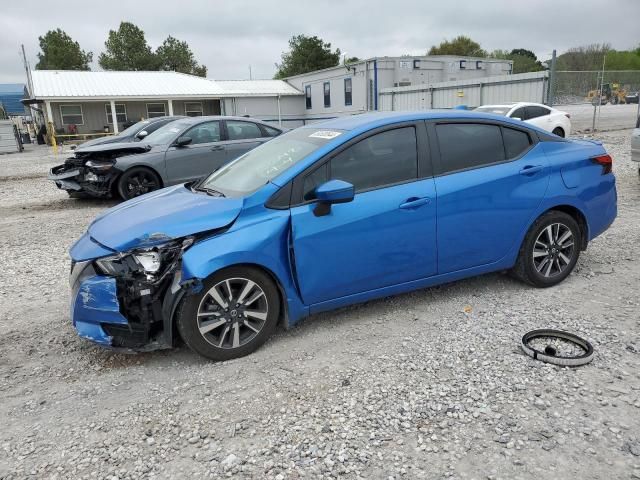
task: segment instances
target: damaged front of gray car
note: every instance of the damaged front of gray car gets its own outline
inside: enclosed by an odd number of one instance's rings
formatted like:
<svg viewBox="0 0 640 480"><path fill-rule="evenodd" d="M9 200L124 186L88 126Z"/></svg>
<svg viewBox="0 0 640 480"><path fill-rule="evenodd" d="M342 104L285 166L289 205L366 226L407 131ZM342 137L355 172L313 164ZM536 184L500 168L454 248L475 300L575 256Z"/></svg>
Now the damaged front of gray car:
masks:
<svg viewBox="0 0 640 480"><path fill-rule="evenodd" d="M54 182L58 188L67 191L69 195L82 194L98 197L110 197L115 193L114 182L125 169L118 168L118 157L149 152L153 148L149 145L138 142L128 142L91 146L76 150L73 157L66 159L64 164L54 167L49 171L48 179Z"/></svg>

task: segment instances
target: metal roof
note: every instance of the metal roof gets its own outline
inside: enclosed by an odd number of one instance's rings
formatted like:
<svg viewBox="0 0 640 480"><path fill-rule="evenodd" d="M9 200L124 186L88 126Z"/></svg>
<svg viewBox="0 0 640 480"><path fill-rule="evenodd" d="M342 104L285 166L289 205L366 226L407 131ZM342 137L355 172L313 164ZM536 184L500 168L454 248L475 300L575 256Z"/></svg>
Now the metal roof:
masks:
<svg viewBox="0 0 640 480"><path fill-rule="evenodd" d="M285 81L281 80L212 80L221 87L237 96L255 96L296 95L303 95L303 93Z"/></svg>
<svg viewBox="0 0 640 480"><path fill-rule="evenodd" d="M160 98L164 99L189 98L211 98L252 96L297 95L302 93L282 80L230 81L217 81L177 72L159 71L72 71L36 70L31 72L33 84L33 98L57 100L66 99L76 100L119 99L147 99Z"/></svg>

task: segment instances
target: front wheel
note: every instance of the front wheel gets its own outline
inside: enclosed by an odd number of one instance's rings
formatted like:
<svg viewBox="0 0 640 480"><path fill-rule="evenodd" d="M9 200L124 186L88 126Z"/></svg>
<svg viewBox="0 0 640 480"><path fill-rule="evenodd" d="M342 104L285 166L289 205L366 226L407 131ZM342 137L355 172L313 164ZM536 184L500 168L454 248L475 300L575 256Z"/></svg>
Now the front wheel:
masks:
<svg viewBox="0 0 640 480"><path fill-rule="evenodd" d="M161 181L157 174L148 168L140 167L134 167L124 172L120 177L117 184L117 190L119 194L125 201L135 197L148 193L161 188Z"/></svg>
<svg viewBox="0 0 640 480"><path fill-rule="evenodd" d="M178 331L186 344L197 353L210 359L220 361L241 357L253 352L264 343L274 330L278 321L280 305L278 291L272 280L263 272L257 269L246 267L232 267L217 272L206 280L200 292L185 298L178 313L177 322Z"/></svg>
<svg viewBox="0 0 640 480"><path fill-rule="evenodd" d="M564 280L574 268L578 260L582 239L580 229L575 219L566 213L558 211L550 211L539 217L529 230L521 247L517 261L513 271L518 278L534 286L543 288L553 286Z"/></svg>

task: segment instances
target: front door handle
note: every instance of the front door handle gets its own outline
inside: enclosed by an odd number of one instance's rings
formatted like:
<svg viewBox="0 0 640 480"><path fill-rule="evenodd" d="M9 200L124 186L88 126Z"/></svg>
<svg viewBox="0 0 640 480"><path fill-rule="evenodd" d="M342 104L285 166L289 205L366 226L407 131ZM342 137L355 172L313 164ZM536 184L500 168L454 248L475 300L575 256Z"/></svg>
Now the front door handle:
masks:
<svg viewBox="0 0 640 480"><path fill-rule="evenodd" d="M224 147L220 145L215 145L217 146L214 146L209 150L214 151L220 151L224 149Z"/></svg>
<svg viewBox="0 0 640 480"><path fill-rule="evenodd" d="M544 167L541 165L528 165L524 167L518 172L522 175L532 175L541 171Z"/></svg>
<svg viewBox="0 0 640 480"><path fill-rule="evenodd" d="M404 202L398 207L401 209L414 209L430 203L430 197L411 197Z"/></svg>

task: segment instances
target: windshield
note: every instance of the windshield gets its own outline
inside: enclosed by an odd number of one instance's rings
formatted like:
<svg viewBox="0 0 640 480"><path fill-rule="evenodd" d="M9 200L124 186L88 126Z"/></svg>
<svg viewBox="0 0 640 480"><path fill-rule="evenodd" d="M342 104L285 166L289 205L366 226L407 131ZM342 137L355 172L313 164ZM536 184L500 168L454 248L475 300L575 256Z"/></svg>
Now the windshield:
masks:
<svg viewBox="0 0 640 480"><path fill-rule="evenodd" d="M118 132L118 136L132 136L139 130L144 129L144 125L145 126L151 123L150 121L146 120L135 123L124 130L119 133Z"/></svg>
<svg viewBox="0 0 640 480"><path fill-rule="evenodd" d="M474 110L478 112L497 114L495 115L505 115L511 110L512 106L487 106L483 107L479 107Z"/></svg>
<svg viewBox="0 0 640 480"><path fill-rule="evenodd" d="M325 130L305 128L300 128L279 136L248 152L231 163L219 169L202 182L200 188L218 191L229 197L245 196L253 192L296 164L310 154L344 132L337 130Z"/></svg>
<svg viewBox="0 0 640 480"><path fill-rule="evenodd" d="M193 122L184 120L171 122L145 137L143 142L150 145L164 145L169 143L182 131L187 127L193 124Z"/></svg>

